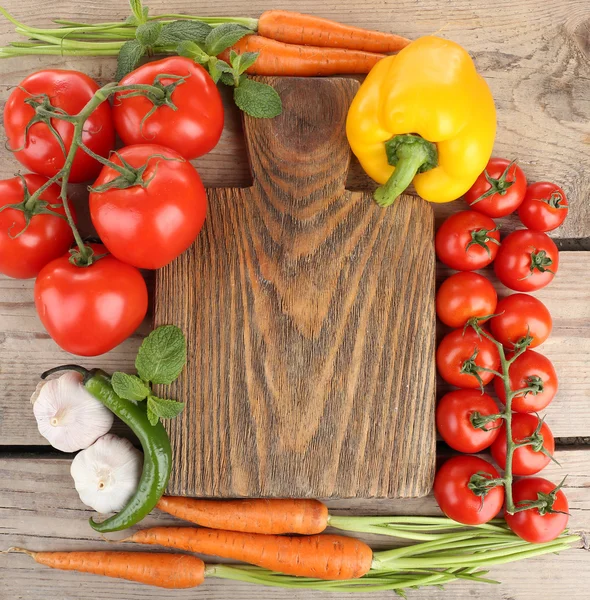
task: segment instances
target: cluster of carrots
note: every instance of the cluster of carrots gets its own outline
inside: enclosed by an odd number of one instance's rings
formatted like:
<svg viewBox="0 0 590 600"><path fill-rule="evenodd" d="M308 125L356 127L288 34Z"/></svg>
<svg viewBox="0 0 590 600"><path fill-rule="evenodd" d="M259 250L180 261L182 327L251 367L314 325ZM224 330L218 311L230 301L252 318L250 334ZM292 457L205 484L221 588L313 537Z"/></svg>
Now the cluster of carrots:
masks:
<svg viewBox="0 0 590 600"><path fill-rule="evenodd" d="M232 48L240 54L247 52L260 52L258 58L248 71L250 74L292 76L320 76L340 74L368 73L375 64L387 54L397 52L409 44L411 40L394 34L368 30L309 15L284 10L270 10L263 13L257 21L257 34L244 37ZM226 61L229 57L229 49L221 57Z"/></svg>

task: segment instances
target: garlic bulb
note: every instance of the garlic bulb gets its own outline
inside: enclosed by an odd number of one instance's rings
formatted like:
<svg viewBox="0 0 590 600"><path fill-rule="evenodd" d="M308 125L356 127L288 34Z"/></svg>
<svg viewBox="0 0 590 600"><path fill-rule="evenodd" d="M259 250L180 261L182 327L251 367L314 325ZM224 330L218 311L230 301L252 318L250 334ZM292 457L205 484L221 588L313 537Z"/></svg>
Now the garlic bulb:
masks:
<svg viewBox="0 0 590 600"><path fill-rule="evenodd" d="M97 440L93 445L77 454L72 463L70 471L75 483L75 487L83 503L100 513L118 512L122 509L137 489L142 472L143 460L142 452L137 449L127 440L112 434L107 434Z"/></svg>
<svg viewBox="0 0 590 600"><path fill-rule="evenodd" d="M82 383L82 377L78 372L69 371L58 378L42 382L37 387L31 398L34 413L40 434L48 440L53 447L65 452L74 452L88 447L100 437L109 431L112 426L114 417L112 412L86 390Z"/></svg>

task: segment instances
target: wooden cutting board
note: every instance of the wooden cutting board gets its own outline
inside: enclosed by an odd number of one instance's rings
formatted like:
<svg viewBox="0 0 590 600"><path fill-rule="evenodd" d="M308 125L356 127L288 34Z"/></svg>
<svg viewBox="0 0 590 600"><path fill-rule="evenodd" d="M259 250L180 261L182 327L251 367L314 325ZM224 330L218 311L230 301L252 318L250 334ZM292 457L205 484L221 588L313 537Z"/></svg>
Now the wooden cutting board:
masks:
<svg viewBox="0 0 590 600"><path fill-rule="evenodd" d="M187 403L183 415L167 424L174 450L174 468L167 492L178 495L228 497L403 497L427 495L431 487L435 458L435 343L433 213L428 203L406 194L387 210L376 207L369 194L344 190L350 158L345 132L346 112L359 84L351 79L270 79L283 100L284 114L272 120L245 118L244 125L254 184L246 189L208 189L210 206L205 227L190 250L156 274L155 325L177 323L188 337L188 367L168 394Z"/></svg>

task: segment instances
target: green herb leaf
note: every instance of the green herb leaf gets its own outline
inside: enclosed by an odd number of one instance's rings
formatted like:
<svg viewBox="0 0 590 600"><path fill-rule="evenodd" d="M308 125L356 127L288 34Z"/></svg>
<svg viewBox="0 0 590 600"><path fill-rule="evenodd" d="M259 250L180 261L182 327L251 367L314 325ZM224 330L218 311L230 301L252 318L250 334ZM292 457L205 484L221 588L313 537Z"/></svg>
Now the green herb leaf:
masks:
<svg viewBox="0 0 590 600"><path fill-rule="evenodd" d="M157 327L143 342L138 352L135 363L136 368L141 379L158 384L170 384L179 376L186 362L186 341L183 333L178 327L171 325Z"/></svg>
<svg viewBox="0 0 590 600"><path fill-rule="evenodd" d="M130 7L133 13L126 21L126 23L136 25L140 25L147 22L149 11L149 7L143 7L141 0L129 0Z"/></svg>
<svg viewBox="0 0 590 600"><path fill-rule="evenodd" d="M159 421L159 417L152 409L150 404L150 400L148 397L147 410L147 416L150 423L152 426L156 426Z"/></svg>
<svg viewBox="0 0 590 600"><path fill-rule="evenodd" d="M176 45L184 41L188 41L195 42L199 44L204 44L208 34L212 31L212 27L205 23L197 21L179 20L167 24L162 27L157 44L163 46L172 45Z"/></svg>
<svg viewBox="0 0 590 600"><path fill-rule="evenodd" d="M151 392L150 387L138 377L121 372L116 372L112 375L111 382L112 386L116 394L122 398L136 402L141 401L148 397Z"/></svg>
<svg viewBox="0 0 590 600"><path fill-rule="evenodd" d="M145 51L144 46L137 40L129 40L121 48L118 55L117 71L115 77L118 82L126 75L135 69L139 63Z"/></svg>
<svg viewBox="0 0 590 600"><path fill-rule="evenodd" d="M241 54L236 54L233 60L230 55L230 59L232 66L237 72L240 75L246 71L250 67L255 63L260 53L258 52L246 52Z"/></svg>
<svg viewBox="0 0 590 600"><path fill-rule="evenodd" d="M282 102L277 92L269 85L249 79L244 79L234 90L234 101L238 107L252 117L261 118L272 118L282 113Z"/></svg>
<svg viewBox="0 0 590 600"><path fill-rule="evenodd" d="M214 56L210 56L205 66L214 82L217 83L221 77L222 71L218 67L219 63L228 64Z"/></svg>
<svg viewBox="0 0 590 600"><path fill-rule="evenodd" d="M136 30L136 38L144 47L153 47L159 39L162 28L162 24L154 21L140 25Z"/></svg>
<svg viewBox="0 0 590 600"><path fill-rule="evenodd" d="M150 395L147 402L148 410L148 417L150 412L160 418L169 419L175 418L177 416L183 411L185 404L174 400L164 399L151 395Z"/></svg>
<svg viewBox="0 0 590 600"><path fill-rule="evenodd" d="M221 82L225 85L229 86L233 86L235 85L235 81L234 77L232 73L222 73L220 79Z"/></svg>
<svg viewBox="0 0 590 600"><path fill-rule="evenodd" d="M254 33L252 30L234 23L225 23L213 29L208 35L205 41L205 50L209 55L216 56L229 47L233 45L246 35Z"/></svg>
<svg viewBox="0 0 590 600"><path fill-rule="evenodd" d="M208 54L201 49L195 42L185 40L178 44L176 51L181 56L193 59L196 62L202 65L206 64L210 58Z"/></svg>

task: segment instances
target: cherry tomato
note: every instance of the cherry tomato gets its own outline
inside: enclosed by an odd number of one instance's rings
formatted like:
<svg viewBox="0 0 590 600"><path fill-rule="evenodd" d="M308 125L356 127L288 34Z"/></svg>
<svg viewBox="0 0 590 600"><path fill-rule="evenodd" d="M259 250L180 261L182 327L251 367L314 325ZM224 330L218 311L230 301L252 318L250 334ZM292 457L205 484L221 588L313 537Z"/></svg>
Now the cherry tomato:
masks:
<svg viewBox="0 0 590 600"><path fill-rule="evenodd" d="M99 88L96 82L81 72L66 70L43 70L28 76L10 94L4 110L4 123L9 147L13 149L15 157L26 167L32 171L50 177L56 175L65 163L64 149L45 122L35 122L24 136L27 126L36 115L35 108L27 102L36 98L42 101L44 96L51 105L61 109L70 115L76 115L94 95ZM109 102L106 101L99 105L86 122L82 137L83 143L98 155L106 157L115 146L115 135ZM95 177L101 169L101 164L82 150L78 148L69 177L69 182L80 182L87 181ZM51 119L51 123L61 139L66 153L70 148L74 129L74 125L58 119Z"/></svg>
<svg viewBox="0 0 590 600"><path fill-rule="evenodd" d="M471 317L483 317L494 313L497 303L497 294L491 282L483 276L473 272L460 272L454 274L443 282L437 293L436 300L436 309L439 319L445 324L454 328L462 328Z"/></svg>
<svg viewBox="0 0 590 600"><path fill-rule="evenodd" d="M529 335L532 339L529 348L533 348L542 344L550 335L552 328L552 320L549 312L545 305L535 297L525 294L513 294L501 299L498 303L496 310L497 315L490 320L490 327L494 338L508 348L512 348Z"/></svg>
<svg viewBox="0 0 590 600"><path fill-rule="evenodd" d="M121 165L121 159L137 170L147 165L141 177L142 185L133 185L125 189L115 187L105 191L91 191L89 201L91 219L103 243L114 256L127 263L139 268L156 269L166 265L183 252L193 243L205 220L207 205L206 193L200 178L194 167L173 150L160 146L147 144L125 147L112 157L114 163ZM94 190L119 177L119 173L109 166L105 166L94 185Z"/></svg>
<svg viewBox="0 0 590 600"><path fill-rule="evenodd" d="M37 312L45 328L60 347L69 352L83 356L94 356L108 352L132 334L144 319L147 309L148 296L145 281L137 269L108 255L85 267L72 265L69 253L45 265L35 283L35 301ZM96 256L106 253L106 248L99 244L90 244Z"/></svg>
<svg viewBox="0 0 590 600"><path fill-rule="evenodd" d="M451 215L438 229L435 239L435 248L438 259L447 266L460 271L468 271L480 269L490 264L496 256L500 245L500 235L493 220L479 213L472 211L464 211Z"/></svg>
<svg viewBox="0 0 590 600"><path fill-rule="evenodd" d="M520 206L524 199L527 185L526 176L519 166L514 163L502 158L491 158L483 173L478 177L473 185L465 195L465 199L472 209L494 218L502 217L512 213Z"/></svg>
<svg viewBox="0 0 590 600"><path fill-rule="evenodd" d="M48 180L43 176L35 174L26 175L0 181L0 272L11 277L24 279L36 276L47 263L65 253L73 242L73 234L66 220L59 187L53 183L42 195L39 202L32 206L26 207L23 203ZM12 208L2 208L20 203L24 211ZM34 213L39 210L47 210L50 214ZM27 226L25 212L31 218Z"/></svg>
<svg viewBox="0 0 590 600"><path fill-rule="evenodd" d="M501 509L504 499L504 489L502 485L490 488L485 495L478 496L468 487L471 477L476 474L492 479L500 478L498 472L489 462L474 456L457 456L446 461L438 471L435 478L433 492L439 506L446 516L458 522L468 525L479 525L487 522L497 516Z"/></svg>
<svg viewBox="0 0 590 600"><path fill-rule="evenodd" d="M568 213L568 202L564 192L560 187L555 184L548 182L537 182L528 186L524 200L518 210L518 215L524 226L532 230L545 232L553 230L560 226L564 221Z"/></svg>
<svg viewBox="0 0 590 600"><path fill-rule="evenodd" d="M525 442L529 437L534 436L537 441L538 446L527 445L516 449L513 454L512 473L516 476L523 476L536 474L548 465L555 450L555 444L553 435L547 424L541 421L536 415L515 412L512 416L512 438L515 443ZM501 469L506 469L507 439L505 425L503 425L497 437L491 446L491 452L495 461ZM540 427L538 434L534 435L539 425Z"/></svg>
<svg viewBox="0 0 590 600"><path fill-rule="evenodd" d="M479 388L492 380L494 374L488 371L482 371L477 368L497 370L500 363L499 353L493 342L483 336L479 336L471 327L466 330L457 329L446 335L438 346L436 357L437 366L439 373L444 380L452 385L462 388Z"/></svg>
<svg viewBox="0 0 590 600"><path fill-rule="evenodd" d="M476 453L490 446L499 434L502 419L495 419L476 428L471 419L498 414L498 409L493 399L488 395L476 390L466 390L454 390L444 395L437 404L436 415L436 422L438 431L442 438L451 448L464 453Z"/></svg>
<svg viewBox="0 0 590 600"><path fill-rule="evenodd" d="M533 291L543 288L551 282L558 269L559 255L556 245L545 233L528 230L517 230L508 235L504 240L498 252L494 265L494 269L497 277L508 288L518 291Z"/></svg>
<svg viewBox="0 0 590 600"><path fill-rule="evenodd" d="M532 350L527 350L511 364L509 369L510 381L510 386L513 391L530 387L538 391L527 392L514 397L512 401L512 410L521 413L538 412L547 407L556 395L558 387L557 374L551 361L543 355ZM494 381L495 391L501 402L505 403L505 391L502 379L495 377Z"/></svg>
<svg viewBox="0 0 590 600"><path fill-rule="evenodd" d="M115 95L113 106L113 116L117 132L126 145L152 143L171 148L187 159L197 158L213 149L219 140L223 129L224 115L222 100L216 85L205 69L188 58L174 56L140 66L121 80L120 85L146 84L155 85L166 92L164 102L159 106L143 95L128 97L129 92L122 92ZM162 77L162 74L177 76L176 78ZM182 81L179 77L187 78Z"/></svg>
<svg viewBox="0 0 590 600"><path fill-rule="evenodd" d="M566 529L569 517L567 513L569 509L567 499L562 490L548 480L538 477L532 477L517 481L512 488L514 503L528 503L539 501L548 507L546 508L534 507L527 510L517 512L512 515L506 514L505 519L511 530L521 538L531 543L540 543L552 541L560 535Z"/></svg>

